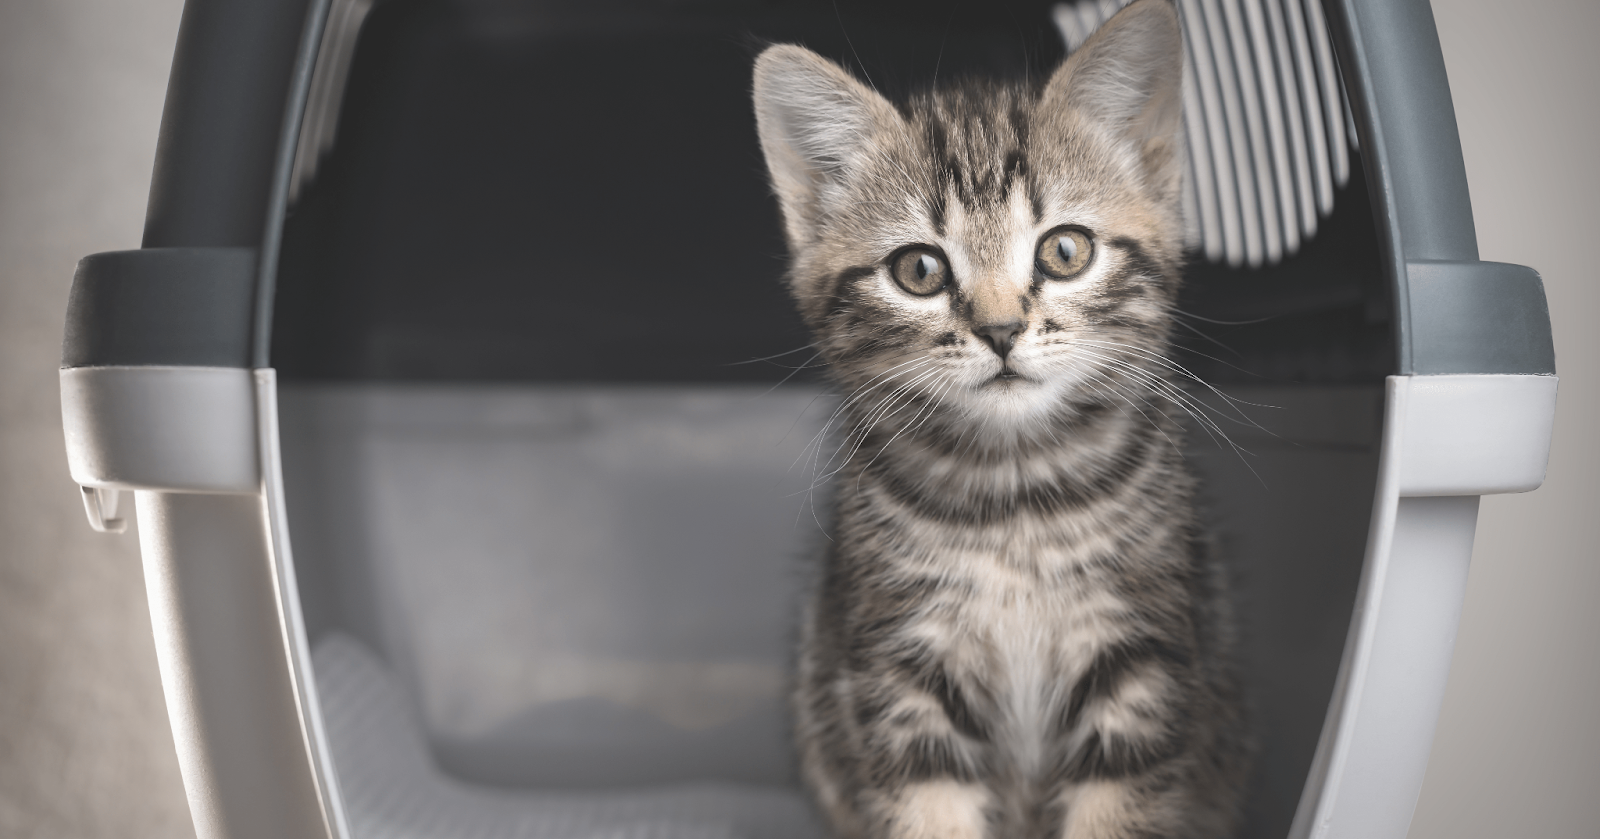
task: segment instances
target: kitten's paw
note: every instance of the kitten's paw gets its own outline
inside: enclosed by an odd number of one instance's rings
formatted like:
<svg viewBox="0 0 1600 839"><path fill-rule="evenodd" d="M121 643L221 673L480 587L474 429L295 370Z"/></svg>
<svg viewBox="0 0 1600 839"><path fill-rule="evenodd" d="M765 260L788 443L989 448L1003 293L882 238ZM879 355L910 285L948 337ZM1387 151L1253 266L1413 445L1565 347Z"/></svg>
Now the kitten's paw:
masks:
<svg viewBox="0 0 1600 839"><path fill-rule="evenodd" d="M1073 785L1062 792L1058 802L1066 815L1059 839L1135 839L1139 837L1220 837L1227 834L1226 826L1215 819L1213 813L1197 810L1187 790L1177 786L1140 784L1121 781L1095 781Z"/></svg>
<svg viewBox="0 0 1600 839"><path fill-rule="evenodd" d="M1131 825L1137 822L1133 797L1125 784L1117 782L1090 782L1069 787L1062 796L1066 817L1063 827L1063 839L1119 839L1132 835Z"/></svg>
<svg viewBox="0 0 1600 839"><path fill-rule="evenodd" d="M982 786L950 780L939 780L908 785L889 801L885 809L889 828L887 835L893 839L984 839L986 825L985 809L989 803L989 792Z"/></svg>

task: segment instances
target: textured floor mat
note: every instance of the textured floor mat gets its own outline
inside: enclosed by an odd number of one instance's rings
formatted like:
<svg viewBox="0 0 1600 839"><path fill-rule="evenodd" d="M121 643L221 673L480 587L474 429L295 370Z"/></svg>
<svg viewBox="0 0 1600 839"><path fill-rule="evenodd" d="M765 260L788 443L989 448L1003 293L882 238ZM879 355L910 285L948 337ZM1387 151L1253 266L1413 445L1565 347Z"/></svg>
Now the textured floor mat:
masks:
<svg viewBox="0 0 1600 839"><path fill-rule="evenodd" d="M712 784L604 791L524 791L476 787L445 776L435 768L406 695L383 664L361 642L341 633L331 633L316 646L314 661L324 717L353 839L822 839L825 834L803 794L796 789Z"/></svg>

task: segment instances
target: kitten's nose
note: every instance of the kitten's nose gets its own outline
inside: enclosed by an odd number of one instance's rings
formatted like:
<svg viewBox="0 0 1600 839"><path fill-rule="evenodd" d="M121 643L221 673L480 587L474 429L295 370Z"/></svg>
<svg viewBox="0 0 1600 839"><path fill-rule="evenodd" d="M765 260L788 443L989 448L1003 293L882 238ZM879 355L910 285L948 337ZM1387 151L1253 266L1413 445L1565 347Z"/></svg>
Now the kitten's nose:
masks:
<svg viewBox="0 0 1600 839"><path fill-rule="evenodd" d="M1012 320L1004 323L973 326L973 333L986 342L1001 359L1005 360L1014 346L1017 337L1026 325L1020 320Z"/></svg>

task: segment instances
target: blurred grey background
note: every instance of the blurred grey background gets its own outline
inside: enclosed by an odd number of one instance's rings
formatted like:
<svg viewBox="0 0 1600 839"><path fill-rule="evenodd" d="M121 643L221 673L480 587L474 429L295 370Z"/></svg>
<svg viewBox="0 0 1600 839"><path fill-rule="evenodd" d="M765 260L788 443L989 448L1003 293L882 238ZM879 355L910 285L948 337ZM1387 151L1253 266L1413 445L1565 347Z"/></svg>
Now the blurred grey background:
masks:
<svg viewBox="0 0 1600 839"><path fill-rule="evenodd" d="M55 371L67 290L75 261L90 252L138 247L167 72L182 0L0 0L0 837L180 837L193 835L160 691L135 538L91 533L65 466ZM1483 258L1532 265L1545 276L1563 382L1548 480L1536 494L1488 497L1483 504L1463 621L1429 772L1410 835L1413 839L1600 836L1600 607L1600 509L1600 445L1589 435L1600 417L1600 288L1594 283L1593 226L1600 221L1600 160L1593 150L1600 133L1599 3L1592 0L1435 0L1434 6L1454 94Z"/></svg>

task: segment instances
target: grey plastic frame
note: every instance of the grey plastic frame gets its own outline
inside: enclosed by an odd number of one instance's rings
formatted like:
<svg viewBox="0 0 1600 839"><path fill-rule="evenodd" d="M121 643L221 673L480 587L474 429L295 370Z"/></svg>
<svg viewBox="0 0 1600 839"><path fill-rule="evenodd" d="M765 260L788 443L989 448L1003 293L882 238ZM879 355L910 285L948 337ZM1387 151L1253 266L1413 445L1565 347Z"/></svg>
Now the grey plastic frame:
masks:
<svg viewBox="0 0 1600 839"><path fill-rule="evenodd" d="M1399 375L1480 374L1554 375L1555 361L1546 300L1537 274L1522 266L1480 262L1460 139L1434 18L1428 0L1324 0L1360 139L1383 255L1394 296Z"/></svg>
<svg viewBox="0 0 1600 839"><path fill-rule="evenodd" d="M72 472L110 523L117 491L134 488L163 682L195 825L201 837L347 836L337 785L322 736L277 474L276 387L268 352L278 247L300 128L329 0L189 0L184 11L162 128L142 251L90 257L75 284L63 360L63 407ZM1399 375L1390 377L1382 469L1362 586L1338 685L1291 837L1400 838L1409 826L1443 688L1480 493L1530 490L1541 481L1555 396L1554 357L1542 285L1529 268L1479 262L1457 128L1431 10L1426 0L1324 0L1358 127L1394 303ZM184 441L233 435L247 426L253 451L230 453L225 474ZM1454 422L1453 416L1509 404L1489 425ZM1464 458L1438 442L1493 451ZM193 338L155 333L202 326ZM141 313L186 311L173 322ZM215 289L195 294L213 268ZM1495 447L1509 427L1516 445ZM241 426L216 435L218 421Z"/></svg>
<svg viewBox="0 0 1600 839"><path fill-rule="evenodd" d="M133 490L156 650L178 759L196 833L202 839L347 838L349 833L321 719L289 546L279 470L275 374L268 366L272 297L290 173L328 0L191 0L183 11L158 143L142 250L93 255L81 262L70 297L61 371L63 417L71 474L85 489L86 509L95 528L119 532L118 495Z"/></svg>

